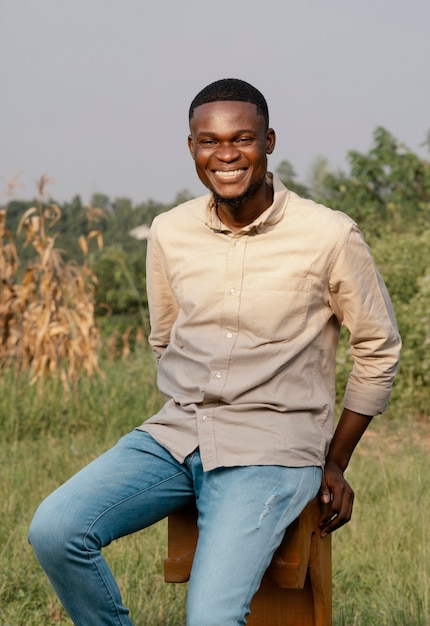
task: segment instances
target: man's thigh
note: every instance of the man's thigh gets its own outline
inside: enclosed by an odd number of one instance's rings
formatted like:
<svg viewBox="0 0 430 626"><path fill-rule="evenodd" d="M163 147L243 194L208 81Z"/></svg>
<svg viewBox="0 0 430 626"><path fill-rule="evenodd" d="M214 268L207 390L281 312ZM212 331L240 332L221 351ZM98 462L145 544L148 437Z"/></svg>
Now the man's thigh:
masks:
<svg viewBox="0 0 430 626"><path fill-rule="evenodd" d="M192 481L185 467L176 461L165 448L160 445L147 433L135 430L121 438L117 444L85 467L50 495L40 506L36 516L40 520L43 516L47 528L53 530L53 523L66 534L85 533L87 537L96 536L103 546L114 539L144 528L165 517L171 512L193 499L193 490Z"/></svg>
<svg viewBox="0 0 430 626"><path fill-rule="evenodd" d="M187 622L188 626L220 624L227 626L244 624L251 600L258 587L276 549L282 540L285 530L299 515L308 502L316 495L321 481L322 470L316 467L290 468L275 466L253 466L216 470L205 475L198 493L199 527L199 537L189 587Z"/></svg>

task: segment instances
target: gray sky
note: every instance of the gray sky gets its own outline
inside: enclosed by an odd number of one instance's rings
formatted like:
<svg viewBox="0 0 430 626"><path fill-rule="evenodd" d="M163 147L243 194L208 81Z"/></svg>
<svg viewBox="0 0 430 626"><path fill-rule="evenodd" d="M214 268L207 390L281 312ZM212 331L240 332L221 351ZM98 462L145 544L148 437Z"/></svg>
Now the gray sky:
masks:
<svg viewBox="0 0 430 626"><path fill-rule="evenodd" d="M78 193L86 203L94 192L132 198L135 203L151 198L170 203L179 190L186 188L196 195L205 190L198 180L186 145L188 105L199 89L218 78L237 77L251 82L265 94L278 141L270 163L272 170L284 158L291 162L303 181L315 156L326 156L333 168L344 167L347 150L368 151L376 125L384 126L414 151L429 156L420 146L430 127L430 0L218 0L209 3L202 0L0 0L0 193L4 188L4 180L19 171L23 187L16 195L23 198L34 197L35 181L44 173L55 179L50 193L62 203Z"/></svg>

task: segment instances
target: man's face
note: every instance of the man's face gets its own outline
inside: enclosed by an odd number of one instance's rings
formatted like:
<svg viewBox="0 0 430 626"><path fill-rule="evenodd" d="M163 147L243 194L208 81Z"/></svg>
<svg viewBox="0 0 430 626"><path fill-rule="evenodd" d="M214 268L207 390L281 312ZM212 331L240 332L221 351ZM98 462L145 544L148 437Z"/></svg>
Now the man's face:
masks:
<svg viewBox="0 0 430 626"><path fill-rule="evenodd" d="M258 113L256 105L248 102L220 101L197 106L190 123L191 133L188 138L189 149L194 160L197 173L202 183L212 192L219 201L234 205L246 200L257 192L264 184L267 165L267 155L272 153L275 145L275 132L271 129L266 130L264 117Z"/></svg>

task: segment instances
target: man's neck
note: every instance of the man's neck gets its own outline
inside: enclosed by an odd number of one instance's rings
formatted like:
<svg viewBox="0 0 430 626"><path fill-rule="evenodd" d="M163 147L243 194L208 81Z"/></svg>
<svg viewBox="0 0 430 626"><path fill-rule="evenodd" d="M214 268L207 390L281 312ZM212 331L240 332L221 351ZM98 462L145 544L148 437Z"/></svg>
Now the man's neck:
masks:
<svg viewBox="0 0 430 626"><path fill-rule="evenodd" d="M270 207L273 202L273 188L265 181L254 195L237 205L224 200L217 200L216 207L217 214L222 223L234 232L236 232L249 225L261 215L266 209Z"/></svg>

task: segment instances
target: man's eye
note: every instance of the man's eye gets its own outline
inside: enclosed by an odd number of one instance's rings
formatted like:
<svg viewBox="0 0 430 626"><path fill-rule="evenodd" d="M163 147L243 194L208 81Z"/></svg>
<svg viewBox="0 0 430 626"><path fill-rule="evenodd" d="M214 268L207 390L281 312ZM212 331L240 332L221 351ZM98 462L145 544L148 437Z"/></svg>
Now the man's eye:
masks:
<svg viewBox="0 0 430 626"><path fill-rule="evenodd" d="M248 143L252 142L252 137L247 137L247 136L245 137L241 137L237 139L237 142L240 143Z"/></svg>
<svg viewBox="0 0 430 626"><path fill-rule="evenodd" d="M214 145L215 143L215 141L210 139L206 139L204 140L200 140L199 144L200 143L202 145Z"/></svg>

